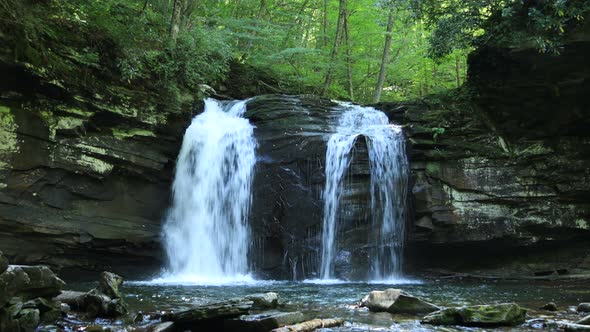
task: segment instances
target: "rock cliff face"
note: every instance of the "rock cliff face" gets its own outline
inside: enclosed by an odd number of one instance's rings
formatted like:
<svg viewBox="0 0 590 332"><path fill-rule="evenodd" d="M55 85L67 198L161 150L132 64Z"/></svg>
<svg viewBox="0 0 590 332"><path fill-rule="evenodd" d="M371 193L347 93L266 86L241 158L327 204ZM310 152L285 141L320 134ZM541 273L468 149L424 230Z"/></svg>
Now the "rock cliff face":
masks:
<svg viewBox="0 0 590 332"><path fill-rule="evenodd" d="M259 144L257 152L258 158L254 186L252 211L250 220L254 242L251 254L257 272L264 276L276 278L289 278L318 277L321 252L321 238L323 211L322 191L325 185L325 164L327 139L334 131L338 117L342 110L329 100L310 96L293 97L289 96L268 95L255 98L249 105L245 116L256 126L255 135ZM355 152L341 198L338 227L340 241L335 266L338 277L357 279L366 278L369 270L368 252L370 248L368 228L371 220L370 201L370 178L367 147L363 138L356 141Z"/></svg>
<svg viewBox="0 0 590 332"><path fill-rule="evenodd" d="M421 266L437 266L452 269L485 269L494 274L546 275L551 274L589 274L590 208L590 105L587 96L590 91L590 65L587 60L590 49L590 23L571 33L570 40L560 49L561 55L544 54L532 49L503 49L482 47L471 55L469 61L469 83L471 102L459 105L432 106L416 111L417 106L396 108L396 105L383 105L384 109L396 110L399 120L409 125L408 135L413 143L411 151L412 168L415 178L413 189L415 206L412 261ZM446 131L433 141L428 129L444 127Z"/></svg>
<svg viewBox="0 0 590 332"><path fill-rule="evenodd" d="M183 128L189 121L191 114L167 111L158 101L158 93L117 86L104 86L99 90L90 91L84 86L68 86L44 77L43 72L25 65L2 62L0 68L3 78L0 90L0 246L12 262L19 264L42 263L57 267L88 270L109 269L120 271L139 271L138 267L157 268L162 264L159 241L160 221L169 200L169 190L174 162L182 138Z"/></svg>

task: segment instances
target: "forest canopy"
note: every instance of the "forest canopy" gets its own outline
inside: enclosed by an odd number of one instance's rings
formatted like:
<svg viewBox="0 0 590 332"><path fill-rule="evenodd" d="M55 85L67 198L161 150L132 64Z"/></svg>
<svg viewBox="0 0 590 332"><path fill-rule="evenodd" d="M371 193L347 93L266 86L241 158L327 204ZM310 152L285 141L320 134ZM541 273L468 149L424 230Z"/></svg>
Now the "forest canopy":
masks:
<svg viewBox="0 0 590 332"><path fill-rule="evenodd" d="M567 29L581 21L590 8L589 1L568 0L224 0L0 0L1 39L8 47L3 47L3 56L44 68L57 78L68 76L68 69L60 59L64 57L128 84L155 86L176 99L182 90L194 90L204 83L219 88L227 79L232 63L246 66L251 72L264 73L253 78L273 90L290 93L310 93L363 102L410 99L459 87L466 79L466 61L468 53L482 43L504 46L531 46L542 52L558 53L561 39ZM259 77L274 77L270 81ZM56 45L70 45L67 49Z"/></svg>

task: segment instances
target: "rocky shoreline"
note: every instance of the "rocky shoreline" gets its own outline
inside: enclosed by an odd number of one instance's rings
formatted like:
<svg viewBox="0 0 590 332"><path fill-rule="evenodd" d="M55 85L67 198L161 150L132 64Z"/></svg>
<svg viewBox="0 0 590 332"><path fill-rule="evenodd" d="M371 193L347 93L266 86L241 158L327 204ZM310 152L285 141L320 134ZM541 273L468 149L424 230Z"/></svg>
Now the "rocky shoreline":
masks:
<svg viewBox="0 0 590 332"><path fill-rule="evenodd" d="M338 327L345 331L354 327L345 317L309 317L284 305L276 292L253 294L221 301L216 301L179 310L160 310L156 308L151 312L137 312L126 303L120 289L124 278L109 272L100 273L97 287L87 292L67 291L67 285L48 268L44 266L9 265L7 260L0 252L0 332L19 331L23 332L91 331L132 331L136 332L211 331L215 330L264 332L313 331L319 328ZM430 303L401 289L384 289L370 292L357 303L350 303L351 310L389 313L393 319L400 315L425 326L463 326L489 329L490 328L514 327L535 329L544 328L572 331L590 331L590 303L581 303L576 307L560 308L554 303L549 303L540 308L524 308L515 303L501 303L463 306L444 306Z"/></svg>

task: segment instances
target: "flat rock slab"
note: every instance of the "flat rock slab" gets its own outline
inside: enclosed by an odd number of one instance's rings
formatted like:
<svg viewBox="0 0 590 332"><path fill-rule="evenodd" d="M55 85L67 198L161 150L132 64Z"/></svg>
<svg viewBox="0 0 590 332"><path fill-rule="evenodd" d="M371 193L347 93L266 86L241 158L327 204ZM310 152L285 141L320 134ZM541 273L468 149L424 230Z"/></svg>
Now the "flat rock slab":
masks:
<svg viewBox="0 0 590 332"><path fill-rule="evenodd" d="M367 307L370 311L377 312L403 313L406 314L421 314L428 313L440 310L440 308L432 304L411 295L399 289L388 289L384 291L373 291L371 292L361 300L360 306Z"/></svg>
<svg viewBox="0 0 590 332"><path fill-rule="evenodd" d="M266 312L262 314L250 315L245 315L235 319L227 320L224 324L224 331L247 332L267 332L280 327L298 323L303 321L305 316L300 312Z"/></svg>
<svg viewBox="0 0 590 332"><path fill-rule="evenodd" d="M233 299L227 301L197 306L193 308L181 311L168 313L162 316L162 321L171 321L181 325L188 325L201 323L207 321L236 318L240 316L248 314L248 312L253 306L253 301L244 299Z"/></svg>
<svg viewBox="0 0 590 332"><path fill-rule="evenodd" d="M521 324L525 322L526 310L514 303L507 303L503 304L491 305L469 306L454 308L448 308L434 312L424 317L421 322L426 324L439 325L481 326L483 327L506 326L513 326Z"/></svg>

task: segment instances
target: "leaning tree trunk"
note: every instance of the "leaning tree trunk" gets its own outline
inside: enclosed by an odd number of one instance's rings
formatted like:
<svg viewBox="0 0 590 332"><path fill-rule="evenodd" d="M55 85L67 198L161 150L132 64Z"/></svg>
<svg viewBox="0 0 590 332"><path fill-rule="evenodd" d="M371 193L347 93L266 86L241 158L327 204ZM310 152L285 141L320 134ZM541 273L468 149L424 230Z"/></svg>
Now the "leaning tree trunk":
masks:
<svg viewBox="0 0 590 332"><path fill-rule="evenodd" d="M389 14L386 33L385 44L379 75L375 89L373 97L373 102L377 104L380 100L386 75L386 69L389 58L389 54L390 52L392 35L393 25L393 10L391 10Z"/></svg>
<svg viewBox="0 0 590 332"><path fill-rule="evenodd" d="M339 318L335 318L331 319L315 319L308 321L303 322L298 324L286 326L274 329L270 332L308 332L313 331L320 328L326 328L339 326L343 324L346 320Z"/></svg>

